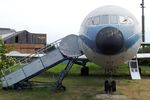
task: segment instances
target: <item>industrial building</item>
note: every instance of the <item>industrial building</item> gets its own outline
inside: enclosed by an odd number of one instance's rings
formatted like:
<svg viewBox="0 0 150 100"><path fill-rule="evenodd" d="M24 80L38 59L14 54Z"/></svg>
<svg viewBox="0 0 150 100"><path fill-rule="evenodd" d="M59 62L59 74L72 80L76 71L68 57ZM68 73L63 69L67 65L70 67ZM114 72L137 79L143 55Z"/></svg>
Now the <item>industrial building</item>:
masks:
<svg viewBox="0 0 150 100"><path fill-rule="evenodd" d="M8 47L12 47L14 52L15 51L16 51L20 53L33 53L37 50L41 48L45 47L47 39L47 35L46 34L38 33L31 33L26 30L20 31L16 31L12 29L8 28L0 28L0 35L3 40L4 40L4 44Z"/></svg>

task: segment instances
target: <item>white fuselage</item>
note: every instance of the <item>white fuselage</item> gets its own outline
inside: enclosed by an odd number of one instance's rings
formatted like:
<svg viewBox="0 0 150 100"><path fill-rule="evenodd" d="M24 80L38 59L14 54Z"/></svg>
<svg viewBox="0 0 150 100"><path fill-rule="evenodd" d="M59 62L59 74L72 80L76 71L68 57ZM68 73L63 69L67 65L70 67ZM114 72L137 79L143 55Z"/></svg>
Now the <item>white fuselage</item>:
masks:
<svg viewBox="0 0 150 100"><path fill-rule="evenodd" d="M98 8L90 13L84 20L82 24L80 29L80 33L79 37L80 37L79 41L80 47L81 49L88 59L95 63L99 65L102 65L106 67L112 67L117 66L133 58L136 54L137 53L141 43L141 31L140 26L135 17L128 11L120 7L116 6L106 6Z"/></svg>

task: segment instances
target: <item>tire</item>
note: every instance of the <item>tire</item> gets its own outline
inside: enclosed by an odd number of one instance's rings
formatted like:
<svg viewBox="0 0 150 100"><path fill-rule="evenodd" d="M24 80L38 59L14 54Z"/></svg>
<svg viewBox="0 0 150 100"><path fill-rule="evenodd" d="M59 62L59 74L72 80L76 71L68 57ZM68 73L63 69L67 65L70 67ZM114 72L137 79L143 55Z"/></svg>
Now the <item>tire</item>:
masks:
<svg viewBox="0 0 150 100"><path fill-rule="evenodd" d="M81 70L81 76L88 76L89 74L89 68L87 67L82 67Z"/></svg>
<svg viewBox="0 0 150 100"><path fill-rule="evenodd" d="M106 94L108 94L110 89L110 85L108 80L105 80L104 86L104 90Z"/></svg>
<svg viewBox="0 0 150 100"><path fill-rule="evenodd" d="M116 81L113 80L111 83L111 86L112 90L111 88L112 92L114 92L116 91Z"/></svg>

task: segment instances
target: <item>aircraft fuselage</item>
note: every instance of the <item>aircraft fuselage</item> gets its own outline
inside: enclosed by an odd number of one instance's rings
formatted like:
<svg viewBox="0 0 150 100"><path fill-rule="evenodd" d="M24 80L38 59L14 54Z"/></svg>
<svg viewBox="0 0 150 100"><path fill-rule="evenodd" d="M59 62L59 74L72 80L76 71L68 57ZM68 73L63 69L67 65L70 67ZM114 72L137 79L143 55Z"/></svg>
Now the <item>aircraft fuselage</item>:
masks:
<svg viewBox="0 0 150 100"><path fill-rule="evenodd" d="M140 46L141 42L141 29L139 24L135 17L128 11L120 7L116 6L105 6L96 9L89 14L87 16L84 20L81 26L80 31L80 36L79 34L80 39L79 41L80 47L88 59L95 63L99 65L102 65L108 67L117 66L133 58L136 54Z"/></svg>

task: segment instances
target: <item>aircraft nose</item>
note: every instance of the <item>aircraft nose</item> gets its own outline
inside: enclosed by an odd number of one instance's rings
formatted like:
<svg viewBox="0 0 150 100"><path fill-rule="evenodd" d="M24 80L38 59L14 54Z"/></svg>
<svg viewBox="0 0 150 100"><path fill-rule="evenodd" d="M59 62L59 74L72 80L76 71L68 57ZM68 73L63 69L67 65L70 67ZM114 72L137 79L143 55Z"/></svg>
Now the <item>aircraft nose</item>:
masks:
<svg viewBox="0 0 150 100"><path fill-rule="evenodd" d="M123 36L121 31L116 28L112 27L106 27L104 28L98 32L98 33L96 37L96 44L98 48L101 52L103 54L107 55L111 55L115 54L119 52L123 46Z"/></svg>

